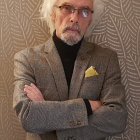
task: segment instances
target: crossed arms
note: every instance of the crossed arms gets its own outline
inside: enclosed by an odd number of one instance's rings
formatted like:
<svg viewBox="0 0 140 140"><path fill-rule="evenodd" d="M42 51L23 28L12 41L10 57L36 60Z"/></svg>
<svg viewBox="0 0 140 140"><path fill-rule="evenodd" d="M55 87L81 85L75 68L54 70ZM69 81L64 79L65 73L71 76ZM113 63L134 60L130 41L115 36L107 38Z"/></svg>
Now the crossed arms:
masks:
<svg viewBox="0 0 140 140"><path fill-rule="evenodd" d="M75 99L63 101L50 101L44 100L42 94L39 90L35 85L35 80L34 73L31 67L31 65L28 61L27 52L23 52L15 55L15 80L14 103L14 109L16 110L17 116L21 119L22 125L26 131L40 134L51 131L56 130L64 130L70 128L70 129L77 128L81 128L87 126L94 127L101 133L103 137L122 132L124 130L126 122L126 111L124 101L124 88L120 82L120 74L117 60L115 55L113 54L111 58L110 64L108 67L108 71L115 66L115 68L111 73L107 72L107 79L104 84L101 95L100 101L89 101L91 105L93 111L93 115L88 118L86 109L85 104L82 98ZM112 86L107 87L111 83Z"/></svg>
<svg viewBox="0 0 140 140"><path fill-rule="evenodd" d="M32 100L33 101L45 101L41 92L32 82L30 85L25 85L24 90L24 91L28 98ZM101 107L101 101L95 101L89 100L92 110L92 111L96 111L97 109Z"/></svg>

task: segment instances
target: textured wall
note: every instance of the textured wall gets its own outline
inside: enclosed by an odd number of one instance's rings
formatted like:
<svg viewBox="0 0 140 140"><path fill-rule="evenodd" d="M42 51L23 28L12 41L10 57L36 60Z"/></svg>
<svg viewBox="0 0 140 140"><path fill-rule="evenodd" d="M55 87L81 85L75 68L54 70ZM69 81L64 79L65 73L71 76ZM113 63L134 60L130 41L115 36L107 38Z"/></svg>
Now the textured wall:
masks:
<svg viewBox="0 0 140 140"><path fill-rule="evenodd" d="M126 97L128 112L128 124L125 133L121 135L108 139L113 140L140 140L140 102L139 104L140 98L140 0L110 0L106 7L104 15L101 21L98 25L93 32L93 36L89 40L99 44L104 47L108 47L114 49L118 53L119 59L120 64L122 72L122 81L126 88ZM25 134L18 121L12 108L13 81L13 57L15 53L22 49L26 47L33 46L40 44L46 41L49 35L48 33L46 24L40 21L38 12L41 1L39 0L0 0L0 140L25 140Z"/></svg>

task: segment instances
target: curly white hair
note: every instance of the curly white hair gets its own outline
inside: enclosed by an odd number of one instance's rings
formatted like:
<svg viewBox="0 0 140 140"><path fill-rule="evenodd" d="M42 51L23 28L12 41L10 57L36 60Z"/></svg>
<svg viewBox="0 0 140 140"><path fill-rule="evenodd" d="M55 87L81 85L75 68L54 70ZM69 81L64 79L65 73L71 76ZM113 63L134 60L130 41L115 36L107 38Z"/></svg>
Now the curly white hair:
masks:
<svg viewBox="0 0 140 140"><path fill-rule="evenodd" d="M97 25L101 18L104 12L104 10L106 3L109 0L93 0L94 4L93 5L94 12L91 23L88 28L84 37L86 38L90 36L91 36L93 30L96 25ZM40 10L41 18L42 19L46 21L50 30L50 34L52 35L54 31L55 30L53 20L52 22L51 16L53 11L53 7L57 1L58 0L44 0L42 5L41 6Z"/></svg>

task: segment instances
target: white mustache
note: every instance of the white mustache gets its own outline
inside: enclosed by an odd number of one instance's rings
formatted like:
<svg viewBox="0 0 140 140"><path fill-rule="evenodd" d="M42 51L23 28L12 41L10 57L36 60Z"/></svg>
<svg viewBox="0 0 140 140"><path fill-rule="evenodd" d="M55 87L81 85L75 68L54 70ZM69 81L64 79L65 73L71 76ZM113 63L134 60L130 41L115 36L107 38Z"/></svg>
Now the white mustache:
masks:
<svg viewBox="0 0 140 140"><path fill-rule="evenodd" d="M64 28L63 33L67 30L74 30L78 31L79 35L81 31L79 26L75 25L68 25Z"/></svg>

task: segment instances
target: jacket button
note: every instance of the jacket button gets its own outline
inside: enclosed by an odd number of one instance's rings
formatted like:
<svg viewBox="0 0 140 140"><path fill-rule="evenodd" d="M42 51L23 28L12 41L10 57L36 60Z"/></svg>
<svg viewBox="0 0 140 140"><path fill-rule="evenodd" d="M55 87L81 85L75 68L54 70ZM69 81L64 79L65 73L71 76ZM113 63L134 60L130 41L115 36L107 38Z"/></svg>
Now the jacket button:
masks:
<svg viewBox="0 0 140 140"><path fill-rule="evenodd" d="M83 124L79 121L73 121L69 122L70 127L71 126L75 126Z"/></svg>
<svg viewBox="0 0 140 140"><path fill-rule="evenodd" d="M75 122L74 121L70 121L69 124L70 126L74 126L75 124Z"/></svg>
<svg viewBox="0 0 140 140"><path fill-rule="evenodd" d="M81 125L81 122L79 121L77 121L77 125Z"/></svg>

